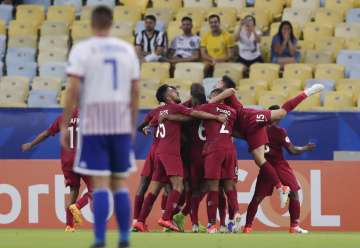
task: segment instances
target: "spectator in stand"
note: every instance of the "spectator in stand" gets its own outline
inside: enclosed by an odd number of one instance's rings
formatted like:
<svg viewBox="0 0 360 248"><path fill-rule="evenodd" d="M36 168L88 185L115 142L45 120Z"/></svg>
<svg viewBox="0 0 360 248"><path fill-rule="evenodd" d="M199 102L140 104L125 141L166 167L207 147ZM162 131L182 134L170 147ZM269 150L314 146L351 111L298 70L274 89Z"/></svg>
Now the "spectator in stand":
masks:
<svg viewBox="0 0 360 248"><path fill-rule="evenodd" d="M235 43L233 37L227 32L222 30L220 26L220 16L213 14L215 15L210 15L208 19L211 31L202 36L201 41L201 54L203 61L205 64L205 77L211 76L215 65L220 62L228 62L232 60L234 52Z"/></svg>
<svg viewBox="0 0 360 248"><path fill-rule="evenodd" d="M256 21L253 16L247 15L241 22L241 24L234 37L238 47L239 56L236 61L241 63L247 67L247 69L254 63L262 63L263 59L261 54L260 47L261 32L256 29Z"/></svg>
<svg viewBox="0 0 360 248"><path fill-rule="evenodd" d="M289 21L283 21L279 27L278 33L274 36L272 40L271 51L271 59L272 63L279 63L282 67L287 64L294 63L300 63L300 53L297 49L297 40L293 32L293 27Z"/></svg>
<svg viewBox="0 0 360 248"><path fill-rule="evenodd" d="M136 34L135 41L135 48L138 56L141 62L147 62L158 61L161 59L166 47L166 38L163 32L155 30L156 22L156 17L153 15L147 15L144 19L145 30L142 31Z"/></svg>

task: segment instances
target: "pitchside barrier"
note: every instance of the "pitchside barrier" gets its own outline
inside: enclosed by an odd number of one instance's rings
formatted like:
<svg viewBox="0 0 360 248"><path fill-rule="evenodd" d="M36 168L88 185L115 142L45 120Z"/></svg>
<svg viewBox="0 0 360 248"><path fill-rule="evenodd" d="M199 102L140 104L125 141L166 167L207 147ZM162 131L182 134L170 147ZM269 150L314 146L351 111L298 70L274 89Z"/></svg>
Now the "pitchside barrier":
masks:
<svg viewBox="0 0 360 248"><path fill-rule="evenodd" d="M310 141L315 142L318 146L316 151L297 157L288 156L288 159L298 159L290 162L294 169L302 189L300 195L302 207L301 218L302 225L306 228L313 230L327 230L360 231L360 200L356 197L360 195L360 189L357 185L360 178L360 165L358 161L332 161L334 151L360 151L360 113L290 113L280 125L288 129L289 136L295 144L304 144ZM4 228L63 228L65 220L65 213L64 209L65 199L69 192L64 186L64 180L60 169L58 136L49 139L31 152L21 153L20 144L31 140L37 134L48 127L62 110L56 109L0 109L0 226ZM239 204L244 223L247 206L251 199L255 186L258 169L250 159L246 143L237 141L240 171L237 184ZM263 202L259 209L255 223L255 228L259 230L277 230L286 229L289 224L288 210L279 208L279 202L276 194ZM134 195L145 156L151 144L151 137L145 137L138 135L135 148L137 159L138 170L131 175L129 181L131 194ZM156 222L160 216L159 200L158 199L149 218L150 229L157 228ZM89 205L82 210L85 220L84 227L90 227L92 219L91 209ZM200 221L206 225L206 210L203 202L200 212ZM147 111L140 111L139 120L142 120ZM110 216L110 227L115 227L115 220Z"/></svg>

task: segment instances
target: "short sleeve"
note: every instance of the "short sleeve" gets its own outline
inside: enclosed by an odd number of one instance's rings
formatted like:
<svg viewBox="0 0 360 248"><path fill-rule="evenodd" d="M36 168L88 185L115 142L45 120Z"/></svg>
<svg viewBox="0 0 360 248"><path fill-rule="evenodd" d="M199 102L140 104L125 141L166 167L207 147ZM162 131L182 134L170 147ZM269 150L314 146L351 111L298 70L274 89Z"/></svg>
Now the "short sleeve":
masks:
<svg viewBox="0 0 360 248"><path fill-rule="evenodd" d="M47 130L50 134L50 135L54 136L56 134L60 131L61 117L60 115Z"/></svg>
<svg viewBox="0 0 360 248"><path fill-rule="evenodd" d="M83 77L85 73L86 52L84 48L84 43L79 43L72 48L69 56L68 65L66 70L66 74L80 77Z"/></svg>
<svg viewBox="0 0 360 248"><path fill-rule="evenodd" d="M231 47L230 48L235 46L235 42L233 36L228 33L226 33L225 40L226 38L226 43L227 47Z"/></svg>
<svg viewBox="0 0 360 248"><path fill-rule="evenodd" d="M207 40L208 35L206 33L205 35L201 37L201 45L200 43L201 47L207 47L208 43L208 38Z"/></svg>
<svg viewBox="0 0 360 248"><path fill-rule="evenodd" d="M165 38L165 34L162 32L160 32L156 38L156 47L165 47L165 43L166 39Z"/></svg>
<svg viewBox="0 0 360 248"><path fill-rule="evenodd" d="M142 45L142 32L138 32L137 34L136 32L135 39L135 45L140 46Z"/></svg>

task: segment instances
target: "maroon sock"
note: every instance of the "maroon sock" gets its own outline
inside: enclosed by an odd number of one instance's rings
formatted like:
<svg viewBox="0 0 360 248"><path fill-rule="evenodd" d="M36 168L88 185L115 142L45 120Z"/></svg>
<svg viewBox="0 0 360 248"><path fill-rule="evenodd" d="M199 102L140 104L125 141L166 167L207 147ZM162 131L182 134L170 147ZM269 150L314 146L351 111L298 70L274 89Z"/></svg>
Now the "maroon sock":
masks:
<svg viewBox="0 0 360 248"><path fill-rule="evenodd" d="M246 217L246 223L245 227L252 227L252 224L258 209L259 204L260 204L255 198L255 196L254 196L251 201L249 205L248 206Z"/></svg>
<svg viewBox="0 0 360 248"><path fill-rule="evenodd" d="M296 108L301 102L307 98L307 95L303 92L298 95L292 98L286 102L282 105L282 109L283 109L287 112L289 112Z"/></svg>
<svg viewBox="0 0 360 248"><path fill-rule="evenodd" d="M168 197L168 198L165 211L162 217L164 221L165 220L170 220L171 216L172 216L175 209L177 208L181 194L181 193L175 190L172 190Z"/></svg>
<svg viewBox="0 0 360 248"><path fill-rule="evenodd" d="M157 196L151 193L148 193L144 201L143 206L140 211L138 218L138 221L144 223L145 223L146 219L150 213L152 209L154 203L157 197Z"/></svg>
<svg viewBox="0 0 360 248"><path fill-rule="evenodd" d="M289 204L290 222L290 226L293 227L298 226L299 222L300 214L300 204L299 200L292 198L290 198Z"/></svg>
<svg viewBox="0 0 360 248"><path fill-rule="evenodd" d="M73 216L70 210L68 209L70 208L66 208L66 225L72 227L72 228L74 227L74 223Z"/></svg>
<svg viewBox="0 0 360 248"><path fill-rule="evenodd" d="M85 194L79 199L78 200L76 203L77 208L80 209L81 209L88 204L89 200L91 200L91 193L88 192Z"/></svg>
<svg viewBox="0 0 360 248"><path fill-rule="evenodd" d="M185 203L185 192L183 192L180 196L177 206L172 213L172 217L173 216L177 214L181 211L181 209Z"/></svg>
<svg viewBox="0 0 360 248"><path fill-rule="evenodd" d="M224 193L222 189L219 193L219 205L218 205L220 221L220 225L225 226L226 214L226 198Z"/></svg>
<svg viewBox="0 0 360 248"><path fill-rule="evenodd" d="M237 197L237 191L233 190L230 190L226 192L227 197L228 201L229 211L229 219L234 219L234 215L239 212L239 209Z"/></svg>
<svg viewBox="0 0 360 248"><path fill-rule="evenodd" d="M192 195L190 191L186 193L186 199L185 204L186 202L185 206L182 211L182 214L186 216L189 214L190 214L191 210L191 201Z"/></svg>
<svg viewBox="0 0 360 248"><path fill-rule="evenodd" d="M137 220L139 217L140 213L144 200L144 195L136 195L134 201L134 209L133 218Z"/></svg>
<svg viewBox="0 0 360 248"><path fill-rule="evenodd" d="M198 218L198 214L199 206L201 201L205 195L206 194L200 194L202 195L194 196L192 197L191 202L191 216L192 224L198 225L199 223Z"/></svg>
<svg viewBox="0 0 360 248"><path fill-rule="evenodd" d="M279 188L283 185L282 184L276 171L272 165L267 161L261 166L260 172L258 173L264 173L264 175L267 179L271 181L273 185L277 188Z"/></svg>
<svg viewBox="0 0 360 248"><path fill-rule="evenodd" d="M161 210L165 211L166 207L167 199L168 199L168 195L167 194L163 194L162 196L161 203Z"/></svg>
<svg viewBox="0 0 360 248"><path fill-rule="evenodd" d="M207 201L207 209L208 219L208 223L215 224L216 222L216 216L219 203L219 192L217 191L210 191L208 192Z"/></svg>

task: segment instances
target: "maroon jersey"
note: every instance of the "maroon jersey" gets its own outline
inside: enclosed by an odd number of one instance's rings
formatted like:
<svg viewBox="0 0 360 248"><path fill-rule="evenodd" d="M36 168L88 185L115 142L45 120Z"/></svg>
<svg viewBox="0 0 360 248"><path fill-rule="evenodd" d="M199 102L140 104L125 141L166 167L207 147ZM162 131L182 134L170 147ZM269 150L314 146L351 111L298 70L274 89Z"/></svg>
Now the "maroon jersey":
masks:
<svg viewBox="0 0 360 248"><path fill-rule="evenodd" d="M225 102L228 105L232 108L236 110L238 113L242 111L243 110L243 106L241 102L239 101L235 95L232 95L226 99Z"/></svg>
<svg viewBox="0 0 360 248"><path fill-rule="evenodd" d="M287 134L286 130L277 126L273 125L267 127L267 131L269 140L269 147L266 148L265 156L268 161L273 162L277 162L285 160L283 155L283 151L282 148L288 148L291 144L291 142Z"/></svg>
<svg viewBox="0 0 360 248"><path fill-rule="evenodd" d="M158 144L159 140L159 138L154 134L156 134L157 126L157 122L152 122L152 120L156 118L156 115L158 111L158 108L152 110L145 116L144 121L145 122L150 124L147 125L150 125L153 130L153 141L152 146L156 146Z"/></svg>
<svg viewBox="0 0 360 248"><path fill-rule="evenodd" d="M228 119L226 123L221 123L214 120L204 120L203 123L205 129L206 141L203 152L204 155L208 153L213 152L219 150L225 150L229 149L233 150L234 146L232 140L232 132L234 123L236 119L236 111L232 108L224 104L218 103L213 103L211 104L206 104L199 106L199 110L210 113L216 115L223 114L227 115Z"/></svg>
<svg viewBox="0 0 360 248"><path fill-rule="evenodd" d="M181 123L176 121L171 121L167 120L167 121L158 124L155 134L156 137L159 138L159 141L157 149L157 153L162 154L169 154L176 155L180 156L181 130ZM156 109L156 114L153 119L152 123L156 123L161 115L168 114L178 114L189 115L193 110L182 105L176 104L167 104Z"/></svg>
<svg viewBox="0 0 360 248"><path fill-rule="evenodd" d="M69 139L70 144L69 145L70 149L66 149L62 147L61 148L61 152L60 154L63 170L71 170L72 172L73 163L75 158L77 143L78 134L79 130L78 128L79 120L79 115L78 110L75 110L72 115L70 122L68 125L68 129ZM63 115L61 114L48 129L47 131L53 136L59 132L60 132L60 127L62 120Z"/></svg>

